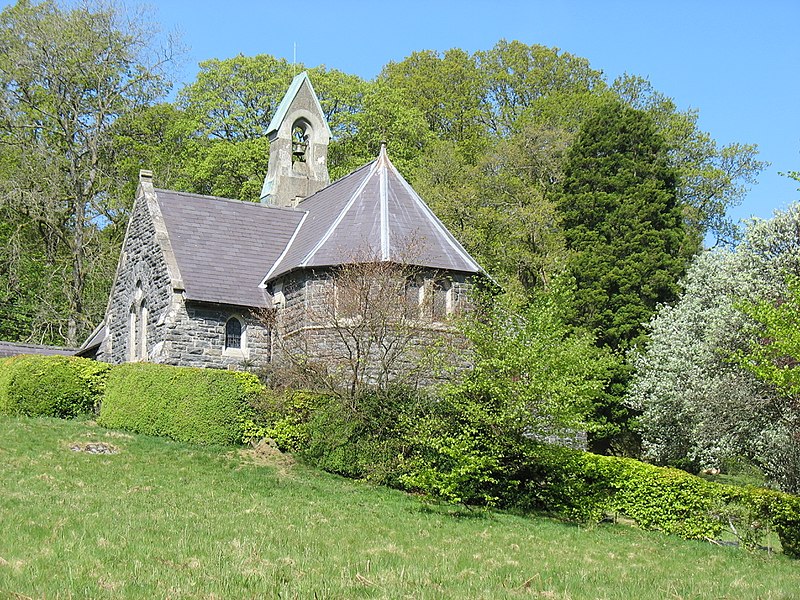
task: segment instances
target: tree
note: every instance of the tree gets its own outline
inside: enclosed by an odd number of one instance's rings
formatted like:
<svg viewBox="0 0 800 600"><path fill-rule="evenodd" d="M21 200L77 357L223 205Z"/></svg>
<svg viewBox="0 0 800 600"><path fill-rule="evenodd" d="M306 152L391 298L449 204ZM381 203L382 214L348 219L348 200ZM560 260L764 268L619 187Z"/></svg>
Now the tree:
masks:
<svg viewBox="0 0 800 600"><path fill-rule="evenodd" d="M414 184L438 215L478 260L506 290L531 291L546 288L549 282L564 271L566 252L562 230L558 221L552 192L561 175L561 161L570 139L562 130L541 127L532 123L518 128L518 132L508 138L495 140L476 164L470 164L462 157L454 143L437 142L430 145L424 157L420 159Z"/></svg>
<svg viewBox="0 0 800 600"><path fill-rule="evenodd" d="M800 251L797 234L800 223L800 206L794 205L770 220L752 220L735 251L717 250L698 255L683 282L684 290L678 303L661 307L650 323L650 344L634 356L636 372L625 403L643 414L639 420L646 457L658 463L678 465L694 470L708 467L723 468L732 461L745 459L757 465L771 481L786 491L798 492L800 462L795 439L799 414L790 389L777 384L780 378L794 372L775 360L793 356L791 345L794 334L785 318L795 313L794 295L786 285L786 276L800 277Z"/></svg>
<svg viewBox="0 0 800 600"><path fill-rule="evenodd" d="M624 351L645 340L645 325L659 304L672 301L678 294L678 281L684 272L689 258L699 249L699 241L686 229L677 196L677 172L670 167L664 143L648 114L617 103L607 103L586 121L568 152L557 207L569 251L568 267L577 282L575 322L596 333L599 344L617 351ZM611 382L605 397L596 407L592 446L598 451L633 452L634 443L629 434L629 414L621 402L629 375L628 367L622 365Z"/></svg>
<svg viewBox="0 0 800 600"><path fill-rule="evenodd" d="M529 299L507 294L488 298L467 315L463 330L470 343L473 368L444 387L440 399L408 425L408 446L413 450L406 462L405 485L454 502L490 504L517 495L523 460L533 441L555 437L574 440L577 432L585 427L592 407L617 362L611 353L596 346L592 334L568 324L571 307L571 288L560 279L552 283L549 290L534 292Z"/></svg>
<svg viewBox="0 0 800 600"><path fill-rule="evenodd" d="M269 160L269 143L267 129L295 74L306 69L302 64L294 65L269 55L262 54L250 57L241 55L225 60L213 59L201 63L197 79L181 90L178 99L182 121L191 124L194 133L184 142L185 168L176 183L182 190L258 202ZM353 137L356 128L355 119L360 110L366 83L356 76L321 66L307 69L333 135L330 166L335 175L339 171L336 148L338 140ZM165 151L172 151L168 144Z"/></svg>
<svg viewBox="0 0 800 600"><path fill-rule="evenodd" d="M592 106L591 98L600 96L606 87L600 71L591 68L588 60L559 50L539 45L527 45L517 41L500 40L491 50L476 53L479 68L485 79L484 98L488 111L488 125L496 135L504 136L515 129L519 119L526 116L530 120L551 126L557 125L574 131L582 119L586 106Z"/></svg>
<svg viewBox="0 0 800 600"><path fill-rule="evenodd" d="M399 63L391 62L384 67L378 80L401 93L406 104L420 111L427 122L430 130L440 139L457 143L462 150L469 155L477 151L485 137L484 113L485 107L482 96L484 85L482 72L477 68L475 58L462 50L453 48L442 55L434 51L415 52Z"/></svg>
<svg viewBox="0 0 800 600"><path fill-rule="evenodd" d="M646 111L653 119L667 146L670 163L680 174L678 192L687 225L701 237L709 233L714 235L718 244L733 244L738 238L738 228L725 216L728 209L739 204L746 193L748 184L755 183L757 175L768 163L757 159L758 150L756 145L735 143L720 147L712 137L697 127L699 112L695 109L679 111L673 100L654 89L649 81L643 78L626 74L615 81L611 89L624 102L634 108Z"/></svg>
<svg viewBox="0 0 800 600"><path fill-rule="evenodd" d="M111 141L110 130L115 120L122 114L149 103L169 89L165 69L171 58L171 52L153 55L152 32L145 30L141 21L108 7L93 11L85 6L67 9L47 0L37 5L23 0L0 12L0 151L3 155L0 202L18 223L24 223L44 252L47 276L53 285L40 288L43 296L37 299L35 320L44 320L59 333L46 339L75 345L99 319L105 302L104 293L111 270L105 225L111 217L109 165L103 161ZM64 303L59 301L57 291L63 292Z"/></svg>

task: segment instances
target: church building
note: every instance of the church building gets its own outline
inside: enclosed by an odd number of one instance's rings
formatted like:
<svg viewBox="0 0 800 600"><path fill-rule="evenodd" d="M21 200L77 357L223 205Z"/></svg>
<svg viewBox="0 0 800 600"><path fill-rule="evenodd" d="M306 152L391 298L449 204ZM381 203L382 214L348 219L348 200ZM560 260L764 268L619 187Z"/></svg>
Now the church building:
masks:
<svg viewBox="0 0 800 600"><path fill-rule="evenodd" d="M269 125L270 158L260 202L246 202L154 188L151 172L142 171L105 317L77 354L116 364L141 360L174 365L238 369L266 366L278 357L281 338L309 329L324 330L326 326L308 318L315 302L333 302L329 275L338 267L360 261L412 264L416 274L401 302L410 302L421 331L447 331L449 316L463 306L471 279L483 271L391 163L384 145L375 160L331 184L327 167L327 148L332 135L308 76L305 72L295 77ZM412 239L415 249L412 257L407 250Z"/></svg>

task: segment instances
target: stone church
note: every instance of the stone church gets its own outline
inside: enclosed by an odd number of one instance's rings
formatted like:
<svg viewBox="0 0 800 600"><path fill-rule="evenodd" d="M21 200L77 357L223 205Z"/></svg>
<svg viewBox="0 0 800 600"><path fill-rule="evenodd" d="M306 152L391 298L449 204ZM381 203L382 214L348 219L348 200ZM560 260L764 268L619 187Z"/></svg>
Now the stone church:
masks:
<svg viewBox="0 0 800 600"><path fill-rule="evenodd" d="M245 202L154 188L151 173L143 170L104 319L77 353L111 363L146 361L176 365L238 369L265 366L276 358L281 339L308 328L325 329L307 318L310 306L332 292L326 283L333 268L356 261L412 262L417 274L402 302L411 302L420 329L447 330L447 318L463 303L470 280L482 270L390 162L384 145L375 160L331 184L327 167L327 148L332 135L308 76L304 73L295 77L269 125L270 158L260 202ZM418 250L410 260L406 246L413 238ZM272 312L277 328L262 316Z"/></svg>

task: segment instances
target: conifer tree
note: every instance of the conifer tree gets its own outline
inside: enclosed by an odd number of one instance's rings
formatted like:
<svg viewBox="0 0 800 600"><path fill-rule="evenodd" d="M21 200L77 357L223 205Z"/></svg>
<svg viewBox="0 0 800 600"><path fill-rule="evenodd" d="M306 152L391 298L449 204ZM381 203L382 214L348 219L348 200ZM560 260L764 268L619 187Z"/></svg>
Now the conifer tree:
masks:
<svg viewBox="0 0 800 600"><path fill-rule="evenodd" d="M595 332L599 344L623 352L645 340L645 326L659 304L673 301L678 295L678 281L685 272L688 260L699 248L699 241L686 227L677 197L678 179L676 171L670 167L665 145L650 117L645 113L619 103L607 103L586 120L567 156L558 207L570 256L568 266L577 283L574 322ZM625 437L628 414L619 401L627 382L627 370L622 369L610 387L603 406L598 407L596 417L599 427L595 434L594 450L609 451Z"/></svg>

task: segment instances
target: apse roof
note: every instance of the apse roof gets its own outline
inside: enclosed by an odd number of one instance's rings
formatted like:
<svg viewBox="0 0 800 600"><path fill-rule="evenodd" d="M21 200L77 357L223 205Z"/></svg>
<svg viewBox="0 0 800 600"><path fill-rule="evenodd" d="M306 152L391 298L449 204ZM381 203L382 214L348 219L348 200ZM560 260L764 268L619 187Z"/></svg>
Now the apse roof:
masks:
<svg viewBox="0 0 800 600"><path fill-rule="evenodd" d="M305 215L278 260L269 270L262 285L294 269L330 266L372 259L471 273L481 272L481 268L452 235L391 163L384 145L377 159L301 202L297 206Z"/></svg>

